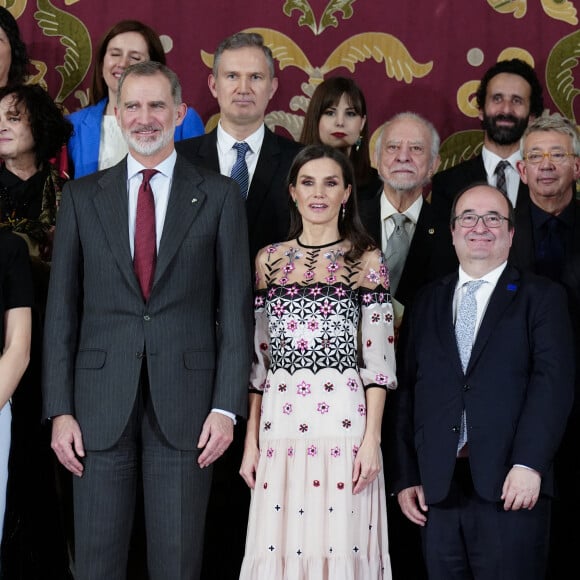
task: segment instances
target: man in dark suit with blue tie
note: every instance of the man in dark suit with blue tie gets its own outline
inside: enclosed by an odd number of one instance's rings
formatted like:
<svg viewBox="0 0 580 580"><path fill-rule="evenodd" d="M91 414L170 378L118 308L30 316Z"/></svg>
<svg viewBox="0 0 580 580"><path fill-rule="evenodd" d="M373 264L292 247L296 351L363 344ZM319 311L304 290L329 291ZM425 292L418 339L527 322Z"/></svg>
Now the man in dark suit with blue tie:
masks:
<svg viewBox="0 0 580 580"><path fill-rule="evenodd" d="M264 122L267 107L278 87L272 51L264 43L261 35L254 33L237 33L223 40L215 50L213 68L208 80L209 88L220 107L220 118L217 128L205 135L176 143L176 149L194 164L219 172L224 175L236 177L238 160L245 161L247 168L242 194L245 199L250 245L250 255L252 260L262 247L286 238L289 226L288 193L286 183L287 176L294 157L301 147L298 143L275 134L267 128ZM244 145L242 150L237 145Z"/></svg>
<svg viewBox="0 0 580 580"><path fill-rule="evenodd" d="M223 40L215 51L212 72L209 76L208 85L220 108L220 119L217 128L205 135L176 143L177 151L194 164L235 178L239 182L247 216L250 253L249 269L254 272L254 259L261 247L286 239L289 229L289 195L286 182L290 166L301 145L274 133L265 124L266 109L278 86L272 52L259 34L239 32ZM222 461L216 467L208 511L206 543L204 555L204 577L220 580L237 580L243 558L250 496L249 489L239 475L245 434L245 422L240 422L236 427L234 441ZM223 558L223 545L228 546L228 558Z"/></svg>
<svg viewBox="0 0 580 580"><path fill-rule="evenodd" d="M116 111L118 123L129 146L129 156L115 167L66 184L56 232L46 319L44 374L44 416L52 419L52 445L60 462L74 474L75 541L75 577L79 580L125 580L137 485L143 486L149 579L197 580L200 576L204 523L214 461L222 455L232 440L235 417L247 414L247 380L251 358L251 281L247 266L248 254L247 232L239 190L233 181L192 165L174 151L173 132L186 115L177 76L162 64L150 61L127 68L120 81Z"/></svg>
<svg viewBox="0 0 580 580"><path fill-rule="evenodd" d="M399 347L404 348L403 364L398 368L400 395L395 399L397 424L397 471L394 475L401 509L410 520L422 527L423 548L430 580L472 579L544 580L551 502L554 490L553 461L562 437L573 398L574 357L571 328L564 289L548 279L520 271L506 263L514 234L513 206L501 192L487 185L477 185L459 193L453 205L451 224L453 243L460 263L459 270L425 287L418 295L410 312L406 313Z"/></svg>

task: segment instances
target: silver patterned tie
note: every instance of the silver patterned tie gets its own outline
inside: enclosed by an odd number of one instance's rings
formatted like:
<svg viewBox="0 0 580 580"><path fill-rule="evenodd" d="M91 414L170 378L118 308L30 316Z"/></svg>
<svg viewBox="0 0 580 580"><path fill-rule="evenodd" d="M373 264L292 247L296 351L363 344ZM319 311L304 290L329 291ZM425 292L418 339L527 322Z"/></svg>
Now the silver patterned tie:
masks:
<svg viewBox="0 0 580 580"><path fill-rule="evenodd" d="M495 169L496 181L496 188L502 192L503 194L507 196L507 191L506 176L505 174L506 168L510 166L509 162L505 160L501 160L497 165Z"/></svg>
<svg viewBox="0 0 580 580"><path fill-rule="evenodd" d="M394 295L398 287L406 260L410 243L410 239L407 231L405 227L408 218L405 214L395 213L391 217L395 224L395 228L388 240L387 247L387 264L389 271L390 294Z"/></svg>
<svg viewBox="0 0 580 580"><path fill-rule="evenodd" d="M458 349L463 371L466 371L469 361L473 344L477 317L477 302L475 298L475 292L486 282L483 280L475 280L464 283L466 290L458 310L455 325L455 334ZM457 450L458 454L467 442L467 430L465 409L463 411L461 419L460 435Z"/></svg>

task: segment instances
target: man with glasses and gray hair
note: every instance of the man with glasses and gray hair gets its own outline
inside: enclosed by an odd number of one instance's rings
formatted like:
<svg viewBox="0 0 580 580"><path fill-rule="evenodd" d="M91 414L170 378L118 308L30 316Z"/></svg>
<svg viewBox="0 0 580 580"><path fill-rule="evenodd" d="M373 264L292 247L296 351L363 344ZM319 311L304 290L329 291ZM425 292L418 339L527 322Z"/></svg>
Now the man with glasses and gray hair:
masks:
<svg viewBox="0 0 580 580"><path fill-rule="evenodd" d="M580 177L580 134L574 123L558 114L540 116L528 126L520 142L522 160L518 164L521 180L529 186L529 197L518 204L516 211L516 233L509 259L520 268L547 276L565 287L575 336L574 341L576 360L580 360L580 204L575 195L576 182ZM577 547L580 542L580 532L577 525L580 514L577 499L577 492L580 486L580 458L577 451L577 443L580 438L580 374L577 368L575 382L575 403L567 424L565 435L555 459L556 497L553 505L550 536L549 579L567 578L571 566L575 565Z"/></svg>
<svg viewBox="0 0 580 580"><path fill-rule="evenodd" d="M545 580L551 501L554 491L553 461L572 405L574 361L571 326L563 288L551 281L507 264L514 233L512 204L497 188L478 183L459 193L452 207L451 235L459 263L458 270L422 288L405 317L399 341L402 364L398 369L400 395L394 399L397 434L396 450L397 468L391 477L403 514L420 527L429 580L456 578Z"/></svg>

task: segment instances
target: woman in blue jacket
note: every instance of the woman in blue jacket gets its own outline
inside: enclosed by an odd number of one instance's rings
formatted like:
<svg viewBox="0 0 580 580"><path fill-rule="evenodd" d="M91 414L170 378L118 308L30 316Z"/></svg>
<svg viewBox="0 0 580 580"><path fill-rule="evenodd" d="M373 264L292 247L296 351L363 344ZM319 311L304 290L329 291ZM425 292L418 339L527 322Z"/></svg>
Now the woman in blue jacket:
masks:
<svg viewBox="0 0 580 580"><path fill-rule="evenodd" d="M69 160L72 166L72 175L76 178L113 166L127 154L128 150L116 121L114 112L119 78L127 67L138 62L150 60L166 63L165 53L158 34L148 26L136 20L125 20L117 23L106 33L99 44L96 55L91 91L91 105L70 115L69 120L73 123L74 133L68 144ZM204 125L199 115L189 107L184 122L175 129L175 141L197 136L204 133Z"/></svg>

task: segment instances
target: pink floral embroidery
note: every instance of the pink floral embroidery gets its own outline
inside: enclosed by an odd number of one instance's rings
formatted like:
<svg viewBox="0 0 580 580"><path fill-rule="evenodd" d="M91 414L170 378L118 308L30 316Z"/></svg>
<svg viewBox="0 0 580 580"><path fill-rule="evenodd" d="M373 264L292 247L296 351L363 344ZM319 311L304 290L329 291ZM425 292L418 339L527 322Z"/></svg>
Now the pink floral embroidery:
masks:
<svg viewBox="0 0 580 580"><path fill-rule="evenodd" d="M286 275L287 274L291 272L295 269L295 267L294 263L290 262L283 267L283 271Z"/></svg>
<svg viewBox="0 0 580 580"><path fill-rule="evenodd" d="M289 415L292 413L293 409L293 408L291 403L287 403L283 405L283 413L287 415Z"/></svg>
<svg viewBox="0 0 580 580"><path fill-rule="evenodd" d="M325 300L323 304L319 309L320 313L324 316L327 316L333 313L333 308L331 303L327 300Z"/></svg>
<svg viewBox="0 0 580 580"><path fill-rule="evenodd" d="M372 295L367 293L362 296L362 302L367 305L371 303L372 301Z"/></svg>
<svg viewBox="0 0 580 580"><path fill-rule="evenodd" d="M371 268L366 276L366 277L370 282L374 284L378 284L380 282L380 278L379 273L375 272L377 271Z"/></svg>
<svg viewBox="0 0 580 580"><path fill-rule="evenodd" d="M287 450L287 453L288 457L293 457L294 455L294 451L293 447L289 447Z"/></svg>
<svg viewBox="0 0 580 580"><path fill-rule="evenodd" d="M329 263L327 267L327 270L330 272L336 272L340 267L340 266L337 262L333 261L334 262Z"/></svg>
<svg viewBox="0 0 580 580"><path fill-rule="evenodd" d="M353 445L352 451L353 455L353 457L356 457L357 453L358 453L359 447L358 445Z"/></svg>
<svg viewBox="0 0 580 580"><path fill-rule="evenodd" d="M272 305L272 309L275 315L279 317L281 317L285 312L285 308L283 304L278 300Z"/></svg>
<svg viewBox="0 0 580 580"><path fill-rule="evenodd" d="M325 402L319 402L317 406L317 411L321 414L325 414L329 412L329 405Z"/></svg>
<svg viewBox="0 0 580 580"><path fill-rule="evenodd" d="M306 281L309 281L313 279L314 277L314 272L311 270L307 270L304 274L303 276Z"/></svg>
<svg viewBox="0 0 580 580"><path fill-rule="evenodd" d="M349 378L347 381L347 385L349 389L353 392L356 392L358 389L358 384L356 380L352 378Z"/></svg>
<svg viewBox="0 0 580 580"><path fill-rule="evenodd" d="M335 275L333 274L326 277L325 280L328 284L332 284L336 282L337 279Z"/></svg>
<svg viewBox="0 0 580 580"><path fill-rule="evenodd" d="M306 351L308 348L308 342L306 339L302 338L300 338L296 343L297 348L302 352Z"/></svg>
<svg viewBox="0 0 580 580"><path fill-rule="evenodd" d="M287 322L287 329L292 332L296 330L298 326L297 322L295 320L291 320Z"/></svg>
<svg viewBox="0 0 580 580"><path fill-rule="evenodd" d="M256 296L254 302L254 306L257 308L262 307L264 304L264 298L261 294L260 296Z"/></svg>
<svg viewBox="0 0 580 580"><path fill-rule="evenodd" d="M271 254L276 252L277 250L277 245L270 245L266 250L267 253Z"/></svg>
<svg viewBox="0 0 580 580"><path fill-rule="evenodd" d="M358 407L358 412L360 416L366 416L366 406L363 404L359 404Z"/></svg>
<svg viewBox="0 0 580 580"><path fill-rule="evenodd" d="M297 385L297 394L304 397L311 394L311 385L303 381Z"/></svg>
<svg viewBox="0 0 580 580"><path fill-rule="evenodd" d="M337 447L333 447L330 451L331 456L335 458L340 457L341 453L340 447L336 446Z"/></svg>
<svg viewBox="0 0 580 580"><path fill-rule="evenodd" d="M268 448L266 452L267 459L268 458L272 458L274 454L274 449L272 448Z"/></svg>
<svg viewBox="0 0 580 580"><path fill-rule="evenodd" d="M337 287L335 290L335 293L338 298L342 298L342 297L346 296L346 291L345 289L341 287Z"/></svg>
<svg viewBox="0 0 580 580"><path fill-rule="evenodd" d="M385 374L381 373L377 373L375 376L375 382L380 385L387 385L388 381L388 377Z"/></svg>
<svg viewBox="0 0 580 580"><path fill-rule="evenodd" d="M319 286L315 286L309 290L309 294L314 297L321 295L321 289Z"/></svg>
<svg viewBox="0 0 580 580"><path fill-rule="evenodd" d="M319 327L318 321L314 320L310 320L307 322L307 326L308 330L313 331L318 329Z"/></svg>
<svg viewBox="0 0 580 580"><path fill-rule="evenodd" d="M317 454L317 447L314 445L310 445L309 447L308 445L307 452L308 456L316 456Z"/></svg>
<svg viewBox="0 0 580 580"><path fill-rule="evenodd" d="M298 288L296 285L292 285L292 286L287 287L286 291L286 295L292 297L296 296L299 292Z"/></svg>

